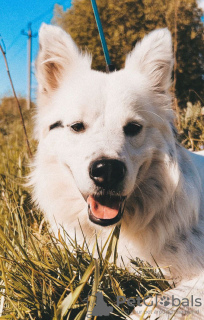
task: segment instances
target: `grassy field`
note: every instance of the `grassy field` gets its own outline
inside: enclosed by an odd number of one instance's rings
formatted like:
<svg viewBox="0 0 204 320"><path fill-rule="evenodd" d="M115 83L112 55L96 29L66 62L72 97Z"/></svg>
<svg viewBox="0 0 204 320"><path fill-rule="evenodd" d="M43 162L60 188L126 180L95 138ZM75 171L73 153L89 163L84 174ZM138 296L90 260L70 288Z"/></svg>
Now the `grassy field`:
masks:
<svg viewBox="0 0 204 320"><path fill-rule="evenodd" d="M132 261L135 272L130 273L124 269L117 268L115 263L109 263L111 253L116 252L119 233L119 228L115 228L107 241L106 246L100 250L96 242L95 250L99 253L100 259L96 261L86 246L86 242L80 247L77 243L77 239L71 239L65 231L56 239L49 231L41 213L34 205L31 200L30 191L24 187L25 177L29 170L29 158L21 124L18 114L14 109L13 102L9 108L8 101L0 106L0 197L0 217L1 221L0 236L0 288L1 300L4 306L0 319L41 319L46 320L85 319L87 311L92 312L95 297L93 293L99 290L103 293L104 298L107 303L113 306L113 312L108 319L124 319L126 314L130 314L132 308L125 304L120 309L116 304L116 295L122 295L127 297L125 298L149 295L153 295L168 288L168 284L159 270L153 270L149 265L138 260ZM183 145L194 150L202 149L204 142L204 110L200 104L193 106L189 103L187 110L180 115L181 125L179 138ZM32 112L24 109L24 118L33 153L36 147L36 143L32 138L32 123L31 118ZM102 258L102 249L105 253L105 258Z"/></svg>

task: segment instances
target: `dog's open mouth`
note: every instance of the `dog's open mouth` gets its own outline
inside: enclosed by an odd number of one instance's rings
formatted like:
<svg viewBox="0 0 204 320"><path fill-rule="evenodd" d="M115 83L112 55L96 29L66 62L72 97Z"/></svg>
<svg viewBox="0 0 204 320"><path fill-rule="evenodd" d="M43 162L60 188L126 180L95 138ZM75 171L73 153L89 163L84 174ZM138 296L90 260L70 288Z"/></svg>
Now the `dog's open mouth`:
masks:
<svg viewBox="0 0 204 320"><path fill-rule="evenodd" d="M118 222L122 217L124 209L125 197L113 196L99 196L101 197L93 196L89 196L87 200L88 208L89 219L94 223L103 226L107 226L112 225Z"/></svg>

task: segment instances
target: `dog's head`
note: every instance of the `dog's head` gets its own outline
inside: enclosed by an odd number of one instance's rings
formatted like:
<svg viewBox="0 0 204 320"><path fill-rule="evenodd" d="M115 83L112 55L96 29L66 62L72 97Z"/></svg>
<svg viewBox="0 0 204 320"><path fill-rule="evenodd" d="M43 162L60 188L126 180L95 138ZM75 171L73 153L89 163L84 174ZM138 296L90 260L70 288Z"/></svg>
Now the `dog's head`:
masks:
<svg viewBox="0 0 204 320"><path fill-rule="evenodd" d="M170 33L167 29L160 29L152 32L139 43L127 57L124 69L108 74L91 70L91 57L87 54L82 54L70 36L59 27L43 25L40 31L40 49L36 65L38 84L38 103L36 131L39 141L38 155L39 161L47 161L47 167L51 163L55 163L55 168L60 167L60 172L51 172L55 177L59 193L64 187L68 172L72 175L78 189L89 206L89 219L96 224L109 225L117 222L121 217L125 200L132 195L150 166L155 153L160 149L165 149L167 137L172 136L171 124L173 116L170 106L171 100L168 91L171 83L172 61L172 45ZM48 202L57 195L51 194L43 190L43 198L48 197ZM47 185L53 184L48 173L39 179L47 180Z"/></svg>

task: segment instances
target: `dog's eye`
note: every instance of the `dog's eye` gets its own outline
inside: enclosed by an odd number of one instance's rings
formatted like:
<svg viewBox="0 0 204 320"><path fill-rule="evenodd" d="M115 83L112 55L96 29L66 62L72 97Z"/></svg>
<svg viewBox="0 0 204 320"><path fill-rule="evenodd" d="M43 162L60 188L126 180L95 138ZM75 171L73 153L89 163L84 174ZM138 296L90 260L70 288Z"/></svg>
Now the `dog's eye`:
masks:
<svg viewBox="0 0 204 320"><path fill-rule="evenodd" d="M64 127L62 123L62 121L58 121L53 124L49 126L49 130L51 130L55 128L62 127L63 128Z"/></svg>
<svg viewBox="0 0 204 320"><path fill-rule="evenodd" d="M74 124L70 126L73 131L76 132L81 132L85 131L85 126L83 122L76 122L78 123L74 123Z"/></svg>
<svg viewBox="0 0 204 320"><path fill-rule="evenodd" d="M129 123L123 128L124 132L126 135L131 137L136 135L140 133L142 129L142 125L136 122L131 122Z"/></svg>

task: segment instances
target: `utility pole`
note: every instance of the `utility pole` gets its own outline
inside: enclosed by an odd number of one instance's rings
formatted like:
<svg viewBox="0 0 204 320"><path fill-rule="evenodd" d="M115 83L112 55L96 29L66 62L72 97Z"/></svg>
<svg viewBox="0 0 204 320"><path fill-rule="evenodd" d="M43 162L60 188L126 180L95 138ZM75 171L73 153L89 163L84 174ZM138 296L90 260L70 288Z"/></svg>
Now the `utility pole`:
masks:
<svg viewBox="0 0 204 320"><path fill-rule="evenodd" d="M26 33L23 29L21 33L26 36L27 36L28 40L27 51L28 49L28 83L27 100L27 109L30 109L31 107L31 70L32 52L32 38L37 36L37 33L33 34L32 31L31 27L31 23L28 23L28 30Z"/></svg>

